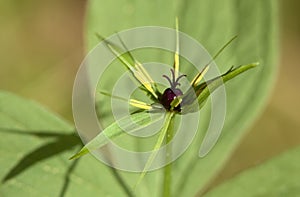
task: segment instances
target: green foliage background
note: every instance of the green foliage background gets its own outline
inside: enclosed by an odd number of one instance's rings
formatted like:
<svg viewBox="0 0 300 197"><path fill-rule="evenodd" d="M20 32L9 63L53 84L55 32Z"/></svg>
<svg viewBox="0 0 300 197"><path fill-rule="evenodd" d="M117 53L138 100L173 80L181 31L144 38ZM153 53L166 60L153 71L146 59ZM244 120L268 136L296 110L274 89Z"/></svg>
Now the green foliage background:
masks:
<svg viewBox="0 0 300 197"><path fill-rule="evenodd" d="M246 132L257 113L262 110L270 86L273 82L276 62L278 58L276 42L276 20L277 16L275 1L188 1L184 3L176 1L162 3L135 1L113 1L106 3L93 0L90 5L87 20L83 20L84 2L58 1L45 2L33 1L22 3L11 1L3 1L1 7L4 17L0 19L2 30L1 77L1 89L8 90L43 103L50 108L71 121L70 104L72 83L78 66L82 58L84 45L81 37L87 38L89 47L95 45L95 39L92 34L96 31L106 36L116 31L141 25L158 25L173 27L175 15L179 16L181 30L198 39L212 54L233 35L238 34L240 39L225 52L217 62L224 70L233 64L237 65L259 60L262 67L239 78L227 85L230 114L225 131L218 145L209 156L196 162L195 166L186 182L185 188L178 185L184 175L181 167L175 172L178 188L183 191L179 194L188 196L199 195L208 191L207 196L227 195L232 196L246 193L250 196L265 195L294 196L299 193L297 180L299 148L293 149L265 163L260 162L300 143L298 105L299 96L295 85L299 79L296 74L298 70L295 63L297 58L299 25L290 22L296 15L296 6L287 7L288 3L283 4L287 14L281 19L289 22L283 24L282 36L281 53L284 58L280 61L281 71L271 101L264 115L247 136ZM2 91L0 95L0 155L0 175L1 179L0 196L80 196L84 194L90 196L96 195L126 196L126 185L133 185L138 175L128 173L118 173L102 165L90 156L72 163L66 159L79 149L80 140L75 136L72 124L62 120L35 103ZM193 150L198 150L200 144L195 142L193 148L177 162L183 165L193 157ZM153 185L159 176L153 173L147 179L150 190L158 190L157 186ZM87 37L81 34L84 28L83 21L87 21ZM253 166L253 168L229 179L240 171ZM150 193L145 186L140 189L139 193ZM242 91L236 91L237 85L243 85ZM226 161L230 162L223 168ZM263 180L261 184L256 180Z"/></svg>

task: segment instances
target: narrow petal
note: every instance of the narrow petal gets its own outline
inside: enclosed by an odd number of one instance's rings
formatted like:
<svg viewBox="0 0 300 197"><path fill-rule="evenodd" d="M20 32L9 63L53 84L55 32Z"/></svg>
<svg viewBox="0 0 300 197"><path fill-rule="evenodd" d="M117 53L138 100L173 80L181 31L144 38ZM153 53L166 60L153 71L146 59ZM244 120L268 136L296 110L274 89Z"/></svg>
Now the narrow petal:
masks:
<svg viewBox="0 0 300 197"><path fill-rule="evenodd" d="M137 61L127 49L124 43L121 39L119 36L119 38L123 46L126 50L126 53L122 53L123 50L122 50L116 45L108 41L101 36L97 34L98 38L102 40L103 40L108 48L125 66L133 75L136 80L143 86L144 86L149 93L155 98L157 99L158 97L156 92L158 92L155 83L142 65L142 64Z"/></svg>
<svg viewBox="0 0 300 197"><path fill-rule="evenodd" d="M144 102L133 99L130 99L129 104L133 106L141 109L150 110L152 109L152 106Z"/></svg>
<svg viewBox="0 0 300 197"><path fill-rule="evenodd" d="M178 76L179 74L179 32L178 17L176 17L175 26L176 24L176 49L174 57L174 65L175 77L174 76L175 80Z"/></svg>
<svg viewBox="0 0 300 197"><path fill-rule="evenodd" d="M153 96L157 99L158 97L156 93L158 91L156 87L155 83L151 77L141 63L137 60L134 57L131 53L126 46L124 42L118 34L118 37L122 45L126 50L131 60L134 62L135 76L138 75L140 80L139 81Z"/></svg>
<svg viewBox="0 0 300 197"><path fill-rule="evenodd" d="M134 99L129 99L129 104L132 106L136 107L140 109L149 110L153 109L151 104L148 104L144 102ZM111 94L103 91L100 91L100 93L106 96L108 96L112 98L118 99L123 101L128 102L128 99L118 96L114 95Z"/></svg>
<svg viewBox="0 0 300 197"><path fill-rule="evenodd" d="M193 79L191 83L192 87L196 87L200 82L203 78L205 74L206 74L209 69L210 66L208 65L207 64L199 74L198 72L198 76L197 74L194 79Z"/></svg>

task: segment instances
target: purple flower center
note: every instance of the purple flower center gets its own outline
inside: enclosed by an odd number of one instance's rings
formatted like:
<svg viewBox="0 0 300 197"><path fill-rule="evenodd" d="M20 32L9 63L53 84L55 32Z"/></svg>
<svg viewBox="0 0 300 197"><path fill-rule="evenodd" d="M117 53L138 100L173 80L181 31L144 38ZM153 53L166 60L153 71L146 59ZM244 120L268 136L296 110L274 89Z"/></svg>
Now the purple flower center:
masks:
<svg viewBox="0 0 300 197"><path fill-rule="evenodd" d="M171 69L172 78L171 80L168 76L164 75L162 76L165 77L169 82L171 87L166 89L162 95L160 99L160 103L163 105L166 110L171 110L171 104L174 99L179 96L183 95L182 91L176 87L181 85L179 82L179 80L183 77L187 75L181 75L175 79L175 73L173 69ZM172 110L179 112L181 111L181 106L179 105Z"/></svg>

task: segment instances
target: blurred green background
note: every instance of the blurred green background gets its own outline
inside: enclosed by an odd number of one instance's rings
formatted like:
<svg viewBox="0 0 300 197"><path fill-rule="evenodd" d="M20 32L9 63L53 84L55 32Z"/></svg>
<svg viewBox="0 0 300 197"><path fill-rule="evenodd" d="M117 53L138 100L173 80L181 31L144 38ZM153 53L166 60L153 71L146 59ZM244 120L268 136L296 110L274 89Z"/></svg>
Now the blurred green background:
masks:
<svg viewBox="0 0 300 197"><path fill-rule="evenodd" d="M0 26L1 30L0 45L0 89L10 91L27 98L37 101L72 122L71 98L73 82L78 68L84 56L84 49L83 32L86 1L82 0L46 0L42 1L32 0L25 1L5 0L0 2ZM300 94L298 86L300 82L299 74L300 70L299 64L300 40L300 2L295 0L281 0L279 8L280 28L280 68L277 80L265 111L257 120L220 174L213 183L217 184L246 168L253 166L283 151L300 143L300 117L299 113L300 105Z"/></svg>

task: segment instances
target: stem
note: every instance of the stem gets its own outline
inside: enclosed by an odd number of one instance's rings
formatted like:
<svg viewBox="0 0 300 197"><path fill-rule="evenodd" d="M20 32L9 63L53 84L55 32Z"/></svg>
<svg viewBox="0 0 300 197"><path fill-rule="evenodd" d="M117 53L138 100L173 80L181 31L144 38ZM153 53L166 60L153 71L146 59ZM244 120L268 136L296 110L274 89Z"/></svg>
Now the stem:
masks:
<svg viewBox="0 0 300 197"><path fill-rule="evenodd" d="M163 142L166 137L168 130L169 127L172 119L174 115L174 113L171 113L169 112L165 114L165 119L164 124L160 132L159 136L155 145L153 149L153 151L149 157L141 174L137 182L134 187L135 189L138 185L142 180L143 179L155 158L157 154L157 149L158 151L163 143Z"/></svg>
<svg viewBox="0 0 300 197"><path fill-rule="evenodd" d="M172 162L170 162L172 158L172 147L170 144L166 149L166 162L169 163L169 164L164 167L164 174L163 187L163 191L162 196L165 197L170 197L171 195L172 174ZM167 130L166 137L166 144L170 143L173 137L174 133L174 116L173 116L170 122L169 126Z"/></svg>

